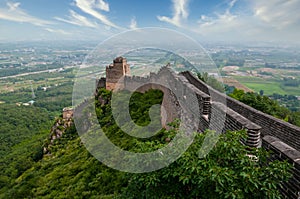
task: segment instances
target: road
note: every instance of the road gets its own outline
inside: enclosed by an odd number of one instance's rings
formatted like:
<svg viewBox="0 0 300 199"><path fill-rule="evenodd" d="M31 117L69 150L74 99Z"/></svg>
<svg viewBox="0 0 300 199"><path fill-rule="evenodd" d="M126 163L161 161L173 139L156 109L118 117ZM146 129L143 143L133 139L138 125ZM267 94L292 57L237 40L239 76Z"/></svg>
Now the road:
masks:
<svg viewBox="0 0 300 199"><path fill-rule="evenodd" d="M56 70L60 70L58 69L50 69L52 70L47 70L32 72L24 73L10 76L0 77L0 80L6 79L19 77L24 76L36 74L43 73L51 72L55 72ZM75 67L76 66L65 66L64 69L67 69Z"/></svg>

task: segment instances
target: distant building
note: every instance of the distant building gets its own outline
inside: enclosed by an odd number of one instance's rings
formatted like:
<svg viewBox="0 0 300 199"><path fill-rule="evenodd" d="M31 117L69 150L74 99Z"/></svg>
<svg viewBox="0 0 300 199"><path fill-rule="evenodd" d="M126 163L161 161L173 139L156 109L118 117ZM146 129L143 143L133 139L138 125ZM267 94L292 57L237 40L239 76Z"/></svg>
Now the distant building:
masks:
<svg viewBox="0 0 300 199"><path fill-rule="evenodd" d="M28 103L28 104L32 105L36 102L34 100L30 100Z"/></svg>
<svg viewBox="0 0 300 199"><path fill-rule="evenodd" d="M109 90L113 90L120 87L122 84L119 82L123 76L128 75L130 75L130 68L128 63L127 65L127 61L126 58L121 57L117 57L117 58L113 60L113 63L106 67L106 89Z"/></svg>
<svg viewBox="0 0 300 199"><path fill-rule="evenodd" d="M22 104L22 102L18 102L17 101L16 106L21 106Z"/></svg>

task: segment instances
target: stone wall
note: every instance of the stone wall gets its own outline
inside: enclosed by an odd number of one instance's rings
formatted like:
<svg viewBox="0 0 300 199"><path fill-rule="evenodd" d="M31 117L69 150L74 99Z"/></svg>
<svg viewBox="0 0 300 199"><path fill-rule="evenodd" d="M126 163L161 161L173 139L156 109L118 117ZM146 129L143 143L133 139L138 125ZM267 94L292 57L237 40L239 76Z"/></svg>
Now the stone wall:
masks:
<svg viewBox="0 0 300 199"><path fill-rule="evenodd" d="M227 107L223 104L218 102L212 102L212 113L214 113L215 114L210 114L209 117L215 117L215 120L219 121L223 119L219 117L225 114L225 119L222 123L216 122L212 122L208 128L211 129L224 133L229 130L231 131L235 131L239 130L244 129L247 131L247 139L241 141L246 145L252 147L258 147L260 143L260 131L262 127L252 122L246 118L231 109ZM208 120L211 121L211 118Z"/></svg>
<svg viewBox="0 0 300 199"><path fill-rule="evenodd" d="M229 97L226 97L227 110L230 109L237 113L246 118L254 124L261 127L260 131L262 136L262 147L275 153L271 157L270 161L277 160L288 160L293 166L292 171L293 177L286 183L282 184L281 192L285 198L296 199L300 199L300 132L300 128L266 114L261 112L238 101ZM214 101L213 104L221 100L225 95L213 89L200 80L191 73L187 71L187 72L180 73L187 78L190 83L194 85L201 90L211 96L212 100ZM235 116L228 120L226 116L226 123L229 123L226 128L230 128L230 125L235 125L231 128L238 128L239 124L235 124L238 120ZM234 113L231 113L227 115L234 115Z"/></svg>
<svg viewBox="0 0 300 199"><path fill-rule="evenodd" d="M199 115L208 115L210 111L210 96L196 88L196 87L189 83L185 77L178 75L172 71L167 67L163 67L156 73L150 73L150 75L146 77L130 76L124 76L124 89L132 91L144 92L150 89L157 89L163 91L164 95L162 103L162 108L161 112L162 120L162 126L167 128L167 124L182 116L188 115L192 115L194 116L189 116L185 119L190 119L196 121L197 123L192 121L189 123L195 125L194 130L197 131L199 127L198 126ZM185 112L185 114L181 113Z"/></svg>
<svg viewBox="0 0 300 199"><path fill-rule="evenodd" d="M106 67L106 83L105 85L107 90L121 89L122 83L118 81L125 75L130 75L130 69L128 64L126 58L120 57L116 57L118 58L114 59L113 64L110 65Z"/></svg>
<svg viewBox="0 0 300 199"><path fill-rule="evenodd" d="M300 152L286 144L279 139L275 137L266 135L263 139L262 142L262 146L267 149L273 152L271 156L271 157L270 161L277 160L286 160L292 164L293 166L292 171L293 175L291 179L286 183L282 183L282 188L280 188L281 192L285 198L290 198L299 199L300 197Z"/></svg>
<svg viewBox="0 0 300 199"><path fill-rule="evenodd" d="M262 136L270 135L276 137L298 150L300 150L300 127L295 126L291 124L276 118L264 113L244 104L217 91L208 86L203 82L193 75L191 72L187 71L187 72L180 73L185 76L189 81L192 84L204 92L211 96L212 101L218 101L226 96L226 103L227 107L233 110L241 115L245 117L254 123L262 127L261 132Z"/></svg>
<svg viewBox="0 0 300 199"><path fill-rule="evenodd" d="M156 73L150 73L150 75L146 77L132 76L124 76L121 80L124 84L123 90L124 89L131 91L145 92L151 89L157 89L163 91L164 95L161 108L161 122L163 127L167 127L167 124L173 121L177 118L185 117L189 124L195 126L192 128L196 131L203 131L207 129L211 129L220 132L224 132L228 130L236 130L247 129L248 137L244 143L249 146L258 148L260 139L260 131L261 127L255 124L241 115L223 105L212 100L210 96L189 82L189 80L183 75L179 75L175 73L167 67L163 67ZM223 100L227 97L223 96ZM220 97L219 101L223 101Z"/></svg>
<svg viewBox="0 0 300 199"><path fill-rule="evenodd" d="M73 108L69 108L67 107L63 109L63 115L62 113L63 117L64 120L68 120L72 118L73 118L73 114L74 112Z"/></svg>
<svg viewBox="0 0 300 199"><path fill-rule="evenodd" d="M300 158L300 128L261 112L221 93L211 88L188 71L177 74L167 67L163 67L158 73L150 73L148 77L124 76L122 81L125 90L144 92L150 89L158 89L163 91L164 95L161 112L162 116L162 122L163 126L177 118L184 116L186 120L196 130L202 131L206 129L210 129L222 132L229 130L237 130L246 129L248 137L243 142L247 145L253 147L259 146L261 140L259 136L262 136L262 146L267 149L275 152L271 160L277 159L281 160L286 159L290 161L293 165L293 178L287 183L283 184L282 193L288 198L300 199L300 188L299 184L300 174L299 170ZM103 79L97 84L103 86ZM187 104L192 106L185 106Z"/></svg>

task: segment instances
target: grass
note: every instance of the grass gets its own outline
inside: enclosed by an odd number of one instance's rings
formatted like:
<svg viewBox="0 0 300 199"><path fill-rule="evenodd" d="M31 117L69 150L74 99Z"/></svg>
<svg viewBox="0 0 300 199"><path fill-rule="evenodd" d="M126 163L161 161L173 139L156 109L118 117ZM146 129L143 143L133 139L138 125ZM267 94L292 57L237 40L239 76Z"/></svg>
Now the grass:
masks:
<svg viewBox="0 0 300 199"><path fill-rule="evenodd" d="M280 81L275 79L265 79L257 77L252 77L246 76L248 77L237 76L232 77L249 88L257 92L258 92L261 90L263 90L265 95L272 95L273 93L277 93L283 95L287 94L288 95L293 95L300 96L300 87L292 87L282 86Z"/></svg>

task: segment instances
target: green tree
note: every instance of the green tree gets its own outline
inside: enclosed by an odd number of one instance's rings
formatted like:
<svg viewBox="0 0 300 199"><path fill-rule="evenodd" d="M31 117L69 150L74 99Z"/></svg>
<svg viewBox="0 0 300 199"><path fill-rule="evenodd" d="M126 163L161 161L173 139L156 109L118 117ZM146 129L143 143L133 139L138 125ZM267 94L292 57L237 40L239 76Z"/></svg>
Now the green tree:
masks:
<svg viewBox="0 0 300 199"><path fill-rule="evenodd" d="M212 76L209 76L207 72L203 72L205 73L198 73L197 75L199 79L203 81L209 85L213 88L221 92L225 92L223 91L225 90L223 85L218 80Z"/></svg>
<svg viewBox="0 0 300 199"><path fill-rule="evenodd" d="M278 190L281 182L287 180L290 176L290 167L289 163L280 161L268 162L268 153L263 149L259 149L250 151L238 141L246 135L243 130L238 132L228 132L222 135L217 144L209 154L203 159L199 159L199 150L205 137L212 135L212 131L204 134L197 134L194 142L190 148L175 162L169 166L158 171L150 173L138 174L128 174L129 178L129 185L123 190L122 197L125 198L240 198L280 198L280 194ZM250 153L255 158L249 158Z"/></svg>
<svg viewBox="0 0 300 199"><path fill-rule="evenodd" d="M264 91L263 90L259 90L261 91L259 92L262 97L264 95Z"/></svg>
<svg viewBox="0 0 300 199"><path fill-rule="evenodd" d="M288 108L278 105L280 104L276 101L271 99L267 96L262 96L258 94L254 93L245 93L243 90L235 89L229 96L242 102L256 109L273 116L295 125L300 126L300 113L298 112L294 112L290 111Z"/></svg>

